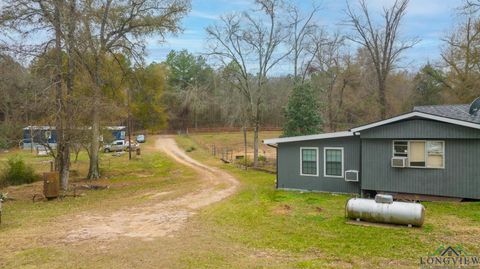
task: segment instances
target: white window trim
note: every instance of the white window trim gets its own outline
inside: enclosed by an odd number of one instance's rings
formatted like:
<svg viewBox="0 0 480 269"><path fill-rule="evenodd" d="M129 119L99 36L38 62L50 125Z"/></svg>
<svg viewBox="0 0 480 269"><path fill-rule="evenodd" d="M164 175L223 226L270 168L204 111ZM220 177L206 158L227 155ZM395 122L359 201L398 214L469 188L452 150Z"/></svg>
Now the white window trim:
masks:
<svg viewBox="0 0 480 269"><path fill-rule="evenodd" d="M409 140L393 140L392 143L392 157L395 157L395 142L407 142L407 157L408 159L408 155L410 151L410 144Z"/></svg>
<svg viewBox="0 0 480 269"><path fill-rule="evenodd" d="M344 170L345 163L344 162L344 148L342 147L324 147L324 154L323 163L324 177L331 178L344 178L345 171ZM327 175L326 170L326 151L329 150L340 150L342 155L342 172L341 176L329 175Z"/></svg>
<svg viewBox="0 0 480 269"><path fill-rule="evenodd" d="M419 169L445 169L445 157L446 153L445 142L444 140L418 140L412 139L414 140L393 140L392 143L392 157L394 157L395 151L394 146L395 142L408 142L407 151L407 166L408 168ZM427 166L428 151L427 144L429 142L438 142L442 143L443 147L443 153L442 158L443 164L442 162L442 167L435 167ZM410 152L410 144L412 141L415 142L424 142L425 144L425 167L417 166L410 166L410 160L409 156Z"/></svg>
<svg viewBox="0 0 480 269"><path fill-rule="evenodd" d="M423 168L434 169L445 169L445 141L441 140L426 140L425 145L426 149L425 150L426 158L425 156L426 163L426 167ZM442 143L443 152L442 153L442 167L431 167L427 166L428 156L428 150L427 143L430 142L438 142Z"/></svg>
<svg viewBox="0 0 480 269"><path fill-rule="evenodd" d="M48 130L44 132L45 139L50 140L52 137L52 132L49 130Z"/></svg>
<svg viewBox="0 0 480 269"><path fill-rule="evenodd" d="M318 177L319 175L319 148L317 147L300 147L300 174L301 176L305 176ZM303 153L302 151L305 149L312 149L316 151L316 174L303 174Z"/></svg>

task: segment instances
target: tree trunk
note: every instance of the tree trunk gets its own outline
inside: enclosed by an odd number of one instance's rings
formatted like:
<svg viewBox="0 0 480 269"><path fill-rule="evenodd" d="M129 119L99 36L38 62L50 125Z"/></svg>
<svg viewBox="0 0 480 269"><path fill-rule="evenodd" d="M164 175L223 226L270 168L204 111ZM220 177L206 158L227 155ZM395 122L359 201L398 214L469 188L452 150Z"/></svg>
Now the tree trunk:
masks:
<svg viewBox="0 0 480 269"><path fill-rule="evenodd" d="M100 93L99 80L97 76L96 83L94 91L94 99L92 111L92 128L90 148L90 161L89 168L88 179L100 179L99 164L100 130L100 124L99 105Z"/></svg>
<svg viewBox="0 0 480 269"><path fill-rule="evenodd" d="M258 167L258 160L259 142L259 133L260 125L258 120L255 121L254 132L254 154L253 158L254 158L253 162L253 166L256 167Z"/></svg>
<svg viewBox="0 0 480 269"><path fill-rule="evenodd" d="M380 112L380 116L382 120L386 119L387 115L386 114L386 109L387 105L386 102L386 80L384 79L380 79L379 82L379 96Z"/></svg>
<svg viewBox="0 0 480 269"><path fill-rule="evenodd" d="M327 95L328 105L327 103L328 115L328 121L329 131L333 132L334 131L335 131L333 111L333 105L334 107L333 100L333 96L332 90L333 92L333 87L329 87L329 91Z"/></svg>
<svg viewBox="0 0 480 269"><path fill-rule="evenodd" d="M63 78L62 71L63 69L61 35L61 6L62 1L55 1L54 14L55 47L56 75L54 80L56 92L56 99L58 108L56 118L57 148L57 153L55 162L55 166L60 175L61 188L65 191L68 187L69 165L69 151L66 143L65 126L65 106L63 88Z"/></svg>
<svg viewBox="0 0 480 269"><path fill-rule="evenodd" d="M74 62L73 58L74 34L76 22L75 19L75 12L76 8L75 1L71 0L69 4L69 20L68 24L67 45L68 67L66 79L66 91L67 89L66 100L64 106L65 116L64 118L65 122L65 126L64 135L65 135L63 155L63 163L61 169L60 167L61 172L60 177L61 183L63 190L67 190L68 186L70 165L71 160L70 156L71 140L72 121L71 100L73 92L74 82Z"/></svg>
<svg viewBox="0 0 480 269"><path fill-rule="evenodd" d="M80 149L74 149L75 155L75 157L74 162L77 163L79 154L80 153ZM76 145L75 147L77 147Z"/></svg>

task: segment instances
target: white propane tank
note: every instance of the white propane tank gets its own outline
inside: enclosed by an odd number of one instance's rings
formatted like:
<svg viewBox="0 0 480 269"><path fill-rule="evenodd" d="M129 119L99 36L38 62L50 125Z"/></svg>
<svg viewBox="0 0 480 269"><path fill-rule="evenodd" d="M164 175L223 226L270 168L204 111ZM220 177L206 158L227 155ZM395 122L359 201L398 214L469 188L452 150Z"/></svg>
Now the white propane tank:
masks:
<svg viewBox="0 0 480 269"><path fill-rule="evenodd" d="M386 199L376 199L377 201L370 199L356 198L352 198L348 200L346 207L347 217L351 219L362 220L372 222L417 226L419 227L423 225L425 216L425 209L423 205L417 203L397 202L378 202Z"/></svg>

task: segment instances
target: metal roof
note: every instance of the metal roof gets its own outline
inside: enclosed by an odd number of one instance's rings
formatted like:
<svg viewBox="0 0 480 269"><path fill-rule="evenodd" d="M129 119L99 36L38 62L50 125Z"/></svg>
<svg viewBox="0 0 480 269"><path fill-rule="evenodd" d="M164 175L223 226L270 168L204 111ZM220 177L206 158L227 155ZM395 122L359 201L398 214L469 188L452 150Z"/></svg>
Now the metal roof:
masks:
<svg viewBox="0 0 480 269"><path fill-rule="evenodd" d="M271 145L282 143L293 142L312 140L326 139L331 138L346 137L355 135L353 134L355 133L348 131L343 131L341 132L327 133L303 136L289 137L280 138L266 139L263 142L264 144Z"/></svg>
<svg viewBox="0 0 480 269"><path fill-rule="evenodd" d="M436 115L428 113L414 111L394 117L388 119L375 122L365 125L353 128L349 131L355 132L359 132L368 129L388 124L404 120L416 118L421 118L433 120L441 122L449 123L454 124L461 126L468 127L476 129L480 129L480 123L473 122L461 120L456 119L444 116Z"/></svg>
<svg viewBox="0 0 480 269"><path fill-rule="evenodd" d="M28 126L22 129L25 130L31 130L29 129L36 130L54 130L57 128L54 126ZM126 129L126 126L105 126L107 127L103 127L107 130L115 131L118 130L122 130ZM87 127L86 129L91 129L91 127ZM76 128L79 129L81 128ZM85 129L84 127L83 129Z"/></svg>
<svg viewBox="0 0 480 269"><path fill-rule="evenodd" d="M22 129L25 130L31 130L29 129L34 130L54 130L56 129L55 126L28 126Z"/></svg>
<svg viewBox="0 0 480 269"><path fill-rule="evenodd" d="M473 115L469 114L469 110L470 106L469 104L462 104L460 105L438 105L422 106L418 106L414 107L413 111L421 112L425 113L444 117L463 121L475 123L480 124L480 113L478 112Z"/></svg>
<svg viewBox="0 0 480 269"><path fill-rule="evenodd" d="M480 129L480 112L475 115L471 115L468 113L469 109L469 105L451 105L449 106L431 106L415 107L414 111L393 117L388 119L375 122L354 128L353 128L348 131L341 132L320 134L304 136L290 137L271 139L264 140L264 144L272 145L274 144L312 140L323 139L359 135L361 131L396 122L409 119L422 118L443 122L476 129ZM450 111L450 114L446 114Z"/></svg>

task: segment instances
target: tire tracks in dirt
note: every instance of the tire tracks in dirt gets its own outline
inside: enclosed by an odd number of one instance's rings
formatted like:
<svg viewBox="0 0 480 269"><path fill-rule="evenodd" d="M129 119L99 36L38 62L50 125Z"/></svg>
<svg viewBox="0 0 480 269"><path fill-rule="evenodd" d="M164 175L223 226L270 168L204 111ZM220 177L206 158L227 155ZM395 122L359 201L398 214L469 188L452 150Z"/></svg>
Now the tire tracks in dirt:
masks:
<svg viewBox="0 0 480 269"><path fill-rule="evenodd" d="M153 201L119 210L106 214L84 214L75 216L74 220L76 228L68 231L64 239L64 243L72 243L87 240L96 240L107 241L122 237L137 238L143 240L152 240L157 237L172 236L186 225L188 219L199 209L220 201L235 193L239 183L233 176L219 169L205 165L191 158L181 149L177 145L173 137L169 136L161 136L156 141L155 148L163 152L180 164L190 167L196 171L201 181L200 187L196 190L175 198L167 200ZM161 192L154 195L162 196Z"/></svg>

